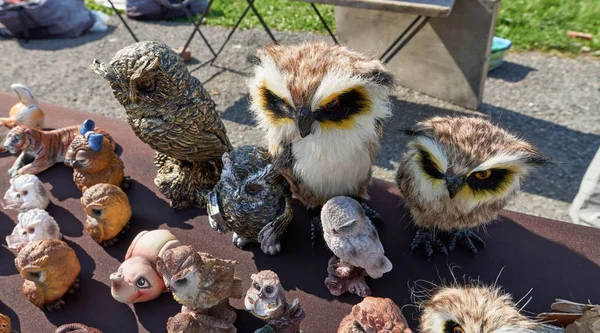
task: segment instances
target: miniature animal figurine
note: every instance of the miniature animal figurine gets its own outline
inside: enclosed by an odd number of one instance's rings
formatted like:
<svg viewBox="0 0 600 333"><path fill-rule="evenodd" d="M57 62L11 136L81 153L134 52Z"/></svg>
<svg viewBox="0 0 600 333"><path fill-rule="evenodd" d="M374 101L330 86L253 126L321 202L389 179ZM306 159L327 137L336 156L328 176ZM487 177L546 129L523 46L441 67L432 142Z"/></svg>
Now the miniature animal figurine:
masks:
<svg viewBox="0 0 600 333"><path fill-rule="evenodd" d="M42 210L47 208L50 202L48 195L43 185L43 184L37 176L29 174L25 174L10 179L10 187L6 192L2 201L2 205L4 209L11 209L21 213L35 208L42 209Z"/></svg>
<svg viewBox="0 0 600 333"><path fill-rule="evenodd" d="M202 86L199 80L190 75L181 57L165 44L151 41L144 41L129 46L117 52L108 65L95 60L91 66L93 71L109 81L115 97L125 109L128 121L137 136L156 151L155 161L158 171L155 183L174 209L183 209L191 207L205 208L208 194L219 180L222 167L221 158L223 153L232 151L232 146L210 95Z"/></svg>
<svg viewBox="0 0 600 333"><path fill-rule="evenodd" d="M12 84L11 87L18 97L19 101L11 107L8 118L0 118L0 153L8 150L4 147L4 143L6 136L10 129L17 125L22 125L40 130L43 129L45 117L43 112L38 105L34 94L25 86L21 84Z"/></svg>
<svg viewBox="0 0 600 333"><path fill-rule="evenodd" d="M248 290L244 302L246 310L250 311L253 315L263 320L277 333L300 333L300 324L305 317L305 313L301 307L297 298L290 304L287 303L284 290L277 274L269 270L264 270L251 275L252 285Z"/></svg>
<svg viewBox="0 0 600 333"><path fill-rule="evenodd" d="M334 196L350 196L361 202L368 198L367 189L371 180L371 168L376 157L382 132L383 121L392 115L392 105L389 96L394 85L392 75L379 60L356 53L342 46L328 44L324 42L313 42L296 45L274 45L257 51L256 56L249 59L255 66L255 76L249 83L252 110L260 129L264 131L268 142L268 149L275 161L275 166L290 184L293 196L311 210L313 244L319 227L319 208ZM381 221L381 217L365 205L366 213L375 221Z"/></svg>
<svg viewBox="0 0 600 333"><path fill-rule="evenodd" d="M54 333L103 333L103 332L95 328L89 327L83 324L79 323L73 323L71 324L66 324L61 326L56 329Z"/></svg>
<svg viewBox="0 0 600 333"><path fill-rule="evenodd" d="M408 328L408 324L399 307L389 298L369 297L365 297L361 302L353 306L350 314L343 318L338 328L337 333L354 333L363 332L386 333L412 333L411 329ZM446 333L444 330L437 333Z"/></svg>
<svg viewBox="0 0 600 333"><path fill-rule="evenodd" d="M129 177L124 177L124 164L115 152L114 148L110 143L109 138L105 138L103 134L94 134L94 122L88 118L83 124L79 131L80 135L76 135L73 139L65 155L64 164L73 168L73 179L78 189L84 192L90 187L96 184L105 183L128 188L130 181Z"/></svg>
<svg viewBox="0 0 600 333"><path fill-rule="evenodd" d="M111 285L111 293L114 299L122 303L130 304L149 301L155 299L163 293L167 291L162 278L156 268L156 258L160 256L167 250L181 245L174 235L167 230L155 230L151 231L143 231L138 234L130 245L125 256L125 260L120 266L117 271L110 275Z"/></svg>
<svg viewBox="0 0 600 333"><path fill-rule="evenodd" d="M270 155L266 149L254 146L242 146L234 149L231 153L224 153L222 160L224 166L221 175L221 179L209 195L210 200L207 205L211 227L221 233L233 230L233 244L241 249L249 242L259 243L264 253L273 255L278 253L281 249L280 238L283 233L293 218L293 209L287 181L272 167Z"/></svg>
<svg viewBox="0 0 600 333"><path fill-rule="evenodd" d="M25 280L23 286L23 292L27 299L36 306L40 308L45 308L50 311L58 309L65 303L61 298L68 292L74 294L74 289L79 287L77 276L80 274L80 264L73 250L63 241L52 239L46 239L29 243L20 250L15 260L15 265L20 274Z"/></svg>
<svg viewBox="0 0 600 333"><path fill-rule="evenodd" d="M11 329L11 321L9 317L5 315L0 313L0 333L17 333L16 331L12 330Z"/></svg>
<svg viewBox="0 0 600 333"><path fill-rule="evenodd" d="M129 201L127 195L118 187L111 184L101 183L89 187L83 194L81 198L81 202L86 212L87 216L84 226L85 231L97 242L105 246L110 246L117 242L117 236L123 233L129 229L129 223L132 213Z"/></svg>
<svg viewBox="0 0 600 333"><path fill-rule="evenodd" d="M348 290L363 297L370 294L370 290L364 281L364 274L360 274L363 268L366 274L375 279L380 278L386 273L392 270L392 264L384 254L384 250L379 238L377 231L365 213L361 204L352 198L339 196L331 199L323 206L321 213L325 242L336 256L330 260L328 269L330 275L325 282L332 294L337 296L346 291L343 286L348 285Z"/></svg>
<svg viewBox="0 0 600 333"><path fill-rule="evenodd" d="M172 292L175 300L182 305L182 313L188 313L202 326L207 327L207 332L235 332L234 323L237 316L234 310L229 304L228 298L242 298L242 287L241 280L234 276L234 270L233 266L237 262L215 258L209 254L195 252L191 246L180 246L166 251L157 259L156 264L157 269L162 276L166 287ZM188 321L185 326L196 325Z"/></svg>
<svg viewBox="0 0 600 333"><path fill-rule="evenodd" d="M79 130L77 126L73 126L49 131L44 131L22 126L16 126L8 132L4 145L13 154L21 150L21 153L12 166L8 171L9 178L25 174L37 174L49 168L54 164L64 162L65 155L71 142L75 137ZM107 133L98 128L94 131L109 137L111 144L115 144Z"/></svg>
<svg viewBox="0 0 600 333"><path fill-rule="evenodd" d="M405 199L405 204L411 212L417 232L411 246L411 251L424 244L428 257L433 254L434 249L446 254L454 249L457 243L461 241L471 252L478 253L476 243L484 247L484 241L474 233L474 229L490 223L507 203L519 193L520 184L532 168L550 162L549 158L543 155L529 143L492 124L485 119L470 117L435 117L418 123L406 132L412 136L408 149L401 161L396 177L396 181ZM446 244L439 238L442 234L447 235L449 239Z"/></svg>
<svg viewBox="0 0 600 333"><path fill-rule="evenodd" d="M18 249L22 246L34 241L46 239L61 239L62 235L60 233L59 225L49 213L44 210L35 208L37 209L32 209L18 215L18 223L13 230L12 234L6 237L6 243L10 249Z"/></svg>
<svg viewBox="0 0 600 333"><path fill-rule="evenodd" d="M556 325L564 326L566 328L557 327L546 325L544 333L594 333L600 331L600 305L590 303L584 304L557 298L551 306L552 312L541 313L537 317L539 320Z"/></svg>

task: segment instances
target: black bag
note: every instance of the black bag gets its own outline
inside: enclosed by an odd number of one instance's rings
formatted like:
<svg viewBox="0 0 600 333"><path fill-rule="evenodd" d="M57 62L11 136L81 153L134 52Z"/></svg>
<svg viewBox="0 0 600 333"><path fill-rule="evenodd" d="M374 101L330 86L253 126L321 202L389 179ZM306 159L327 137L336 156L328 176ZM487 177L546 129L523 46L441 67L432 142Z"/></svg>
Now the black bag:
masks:
<svg viewBox="0 0 600 333"><path fill-rule="evenodd" d="M181 8L181 3L177 0L126 0L126 13L129 18L140 20L162 20L174 18L185 17L185 13ZM183 0L183 5L193 14L200 13L206 8L207 4L206 0Z"/></svg>

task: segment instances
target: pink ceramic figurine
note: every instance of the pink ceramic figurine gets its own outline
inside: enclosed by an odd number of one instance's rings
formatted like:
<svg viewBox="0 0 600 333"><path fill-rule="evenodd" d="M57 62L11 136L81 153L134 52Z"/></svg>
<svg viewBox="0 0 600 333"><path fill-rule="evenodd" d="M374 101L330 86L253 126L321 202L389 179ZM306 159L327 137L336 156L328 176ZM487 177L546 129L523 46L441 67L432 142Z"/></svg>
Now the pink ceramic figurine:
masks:
<svg viewBox="0 0 600 333"><path fill-rule="evenodd" d="M125 261L121 264L117 272L110 274L112 296L118 301L129 304L148 301L156 298L167 290L164 284L162 276L156 271L156 257L161 256L164 251L182 245L168 230L141 231L132 242L125 257Z"/></svg>

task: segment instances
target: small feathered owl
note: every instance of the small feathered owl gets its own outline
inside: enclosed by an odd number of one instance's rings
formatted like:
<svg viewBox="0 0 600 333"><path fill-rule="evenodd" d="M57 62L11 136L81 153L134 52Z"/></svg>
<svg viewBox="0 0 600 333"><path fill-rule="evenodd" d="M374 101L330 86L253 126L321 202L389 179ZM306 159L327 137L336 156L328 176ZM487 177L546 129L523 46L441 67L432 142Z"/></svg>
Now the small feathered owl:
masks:
<svg viewBox="0 0 600 333"><path fill-rule="evenodd" d="M334 197L325 204L321 212L321 220L323 225L324 237L328 246L337 257L353 266L364 268L369 276L376 279L381 277L392 269L392 264L384 254L384 250L379 238L377 231L365 213L361 205L354 199L347 197Z"/></svg>
<svg viewBox="0 0 600 333"><path fill-rule="evenodd" d="M231 154L225 153L222 158L224 166L220 180L211 193L211 199L208 204L209 220L214 229L221 232L233 230L233 244L241 248L248 242L260 243L263 252L272 255L280 252L280 243L279 239L293 218L293 209L287 183L272 166L270 157L266 149L254 146L241 146L233 150ZM212 201L216 201L219 214L215 213L211 205Z"/></svg>
<svg viewBox="0 0 600 333"><path fill-rule="evenodd" d="M35 208L37 209L32 209L18 215L19 222L13 230L12 234L6 237L6 241L9 248L16 249L27 244L38 240L49 239L61 239L60 229L58 224L50 214L44 210Z"/></svg>
<svg viewBox="0 0 600 333"><path fill-rule="evenodd" d="M274 45L257 51L256 56L248 59L255 64L255 76L249 83L252 110L260 128L265 132L269 151L274 157L276 166L290 183L293 196L309 208L318 208L334 196L350 196L361 200L367 198L367 190L371 177L371 167L378 151L383 120L391 116L392 105L388 96L393 86L393 78L380 61L352 51L344 47L320 42L286 46Z"/></svg>
<svg viewBox="0 0 600 333"><path fill-rule="evenodd" d="M98 243L108 246L114 244L118 235L128 226L132 213L129 201L127 196L119 187L109 184L100 183L90 187L82 194L81 201L87 215L84 228L89 235Z"/></svg>
<svg viewBox="0 0 600 333"><path fill-rule="evenodd" d="M440 232L451 234L447 249L452 250L458 239L473 252L478 253L474 241L484 244L482 240L471 230L491 222L505 205L518 193L521 181L533 167L550 162L548 158L543 155L529 143L493 125L488 121L480 118L458 117L435 117L419 123L406 132L412 136L408 149L401 161L396 177L397 183L404 197L418 231L412 245L413 250L421 244L425 245L429 256L435 248L447 254L446 247L435 233Z"/></svg>
<svg viewBox="0 0 600 333"><path fill-rule="evenodd" d="M23 293L30 302L40 308L46 307L48 310L59 309L64 302L61 299L63 295L73 288L78 288L77 277L80 272L80 264L73 249L68 246L65 242L58 240L40 240L28 244L20 250L15 260L15 265L20 274L25 280L23 286Z"/></svg>
<svg viewBox="0 0 600 333"><path fill-rule="evenodd" d="M419 291L419 295L432 295L428 300L415 299L421 313L419 328L421 333L544 333L542 325L522 315L512 299L511 295L504 292L497 286L488 287L475 282L465 286L456 285L439 287L433 290Z"/></svg>
<svg viewBox="0 0 600 333"><path fill-rule="evenodd" d="M244 303L247 310L257 317L262 319L273 318L281 316L285 310L286 304L285 292L281 284L278 276L272 271L268 270L264 270L251 275L252 284L246 294Z"/></svg>
<svg viewBox="0 0 600 333"><path fill-rule="evenodd" d="M237 262L215 258L209 254L195 252L191 246L180 246L173 249L168 249L158 258L156 264L157 269L162 276L166 287L172 292L176 301L190 309L208 309L229 298L241 298L242 294L241 280L234 276L233 264Z"/></svg>
<svg viewBox="0 0 600 333"><path fill-rule="evenodd" d="M2 201L2 205L4 209L13 209L21 213L35 208L42 209L42 210L47 208L50 202L46 191L42 183L38 177L32 174L25 174L10 179L10 187L6 192Z"/></svg>
<svg viewBox="0 0 600 333"><path fill-rule="evenodd" d="M90 187L96 184L105 183L121 186L124 180L124 164L115 152L110 140L103 135L94 133L94 122L89 119L85 121L80 129L80 135L75 136L66 153L64 163L74 169L73 174L73 179L78 189L84 192Z"/></svg>

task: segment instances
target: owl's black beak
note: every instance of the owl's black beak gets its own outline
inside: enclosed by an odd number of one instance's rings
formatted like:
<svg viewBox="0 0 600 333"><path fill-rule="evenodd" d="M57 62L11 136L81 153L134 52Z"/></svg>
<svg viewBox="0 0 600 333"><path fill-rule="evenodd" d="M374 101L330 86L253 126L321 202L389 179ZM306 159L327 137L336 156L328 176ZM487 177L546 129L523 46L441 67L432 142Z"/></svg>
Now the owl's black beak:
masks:
<svg viewBox="0 0 600 333"><path fill-rule="evenodd" d="M445 178L444 177L449 196L452 200L460 190L462 187L464 180L463 178L450 173L446 173Z"/></svg>
<svg viewBox="0 0 600 333"><path fill-rule="evenodd" d="M301 107L297 112L297 116L296 120L300 133L301 137L303 138L311 134L312 125L315 121L314 116L310 109L306 107Z"/></svg>

